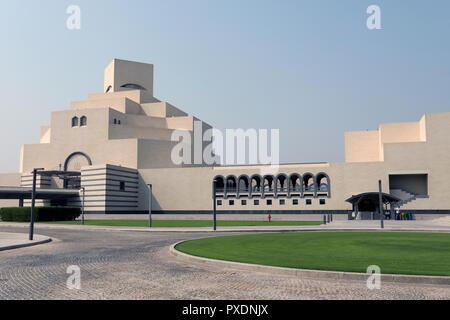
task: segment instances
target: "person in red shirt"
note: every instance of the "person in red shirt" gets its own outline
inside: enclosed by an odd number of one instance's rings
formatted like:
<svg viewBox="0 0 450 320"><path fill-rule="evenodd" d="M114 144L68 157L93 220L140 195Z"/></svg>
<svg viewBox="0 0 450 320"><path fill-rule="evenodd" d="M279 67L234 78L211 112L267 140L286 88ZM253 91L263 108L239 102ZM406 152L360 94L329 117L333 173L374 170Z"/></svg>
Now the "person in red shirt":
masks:
<svg viewBox="0 0 450 320"><path fill-rule="evenodd" d="M269 212L268 217L268 221L270 224L271 220L271 215Z"/></svg>

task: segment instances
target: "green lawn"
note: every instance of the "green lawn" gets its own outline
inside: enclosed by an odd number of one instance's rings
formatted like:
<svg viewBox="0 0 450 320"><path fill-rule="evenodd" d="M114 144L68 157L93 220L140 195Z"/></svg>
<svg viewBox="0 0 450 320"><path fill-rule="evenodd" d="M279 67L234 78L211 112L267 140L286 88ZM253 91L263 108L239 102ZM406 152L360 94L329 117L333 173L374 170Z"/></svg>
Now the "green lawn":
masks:
<svg viewBox="0 0 450 320"><path fill-rule="evenodd" d="M313 226L322 224L322 221L274 221L270 222L264 221L239 221L217 220L217 227L230 226L303 226L308 225ZM152 227L212 227L214 223L210 220L152 220ZM148 220L85 220L85 225L108 226L140 227L148 227ZM77 221L46 222L41 223L54 224L65 224L80 225L82 221L77 220Z"/></svg>
<svg viewBox="0 0 450 320"><path fill-rule="evenodd" d="M417 233L373 232L309 232L303 233L264 234L218 237L190 241L180 244L176 248L181 251L192 255L216 259L264 265L308 269L359 272L365 273L369 265L379 265L382 273L428 275L441 275L450 276L450 234Z"/></svg>

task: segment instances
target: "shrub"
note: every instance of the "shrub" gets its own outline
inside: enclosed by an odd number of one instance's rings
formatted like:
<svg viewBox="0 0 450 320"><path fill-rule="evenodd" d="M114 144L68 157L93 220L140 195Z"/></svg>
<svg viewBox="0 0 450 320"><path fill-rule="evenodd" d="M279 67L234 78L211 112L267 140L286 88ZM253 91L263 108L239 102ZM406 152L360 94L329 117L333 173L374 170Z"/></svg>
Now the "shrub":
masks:
<svg viewBox="0 0 450 320"><path fill-rule="evenodd" d="M6 208L0 208L0 217L2 221L17 222L29 222L30 220L30 212L31 208L21 207L10 207Z"/></svg>
<svg viewBox="0 0 450 320"><path fill-rule="evenodd" d="M35 221L69 221L74 220L80 216L81 212L80 208L76 207L35 207ZM10 207L8 208L0 208L0 218L2 221L15 222L30 222L31 212L31 207Z"/></svg>

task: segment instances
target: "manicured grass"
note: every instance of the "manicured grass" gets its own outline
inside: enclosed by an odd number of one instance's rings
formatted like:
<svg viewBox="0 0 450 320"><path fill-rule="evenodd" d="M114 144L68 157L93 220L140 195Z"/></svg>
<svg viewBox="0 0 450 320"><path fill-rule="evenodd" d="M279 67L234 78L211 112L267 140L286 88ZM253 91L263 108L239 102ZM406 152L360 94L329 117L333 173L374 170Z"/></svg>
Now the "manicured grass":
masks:
<svg viewBox="0 0 450 320"><path fill-rule="evenodd" d="M274 221L270 222L264 221L239 221L217 220L217 227L224 226L303 226L308 225L313 226L322 224L322 221ZM214 223L210 220L152 220L152 227L212 227ZM148 220L85 220L85 225L108 226L140 227L148 227ZM82 221L76 220L78 221L45 222L45 223L60 224L65 224L80 225Z"/></svg>
<svg viewBox="0 0 450 320"><path fill-rule="evenodd" d="M417 233L373 232L308 232L302 233L262 234L218 237L195 240L179 244L176 248L181 251L192 255L216 259L274 266L307 269L358 272L365 273L369 265L379 265L382 273L398 274L439 275L450 276L450 234Z"/></svg>

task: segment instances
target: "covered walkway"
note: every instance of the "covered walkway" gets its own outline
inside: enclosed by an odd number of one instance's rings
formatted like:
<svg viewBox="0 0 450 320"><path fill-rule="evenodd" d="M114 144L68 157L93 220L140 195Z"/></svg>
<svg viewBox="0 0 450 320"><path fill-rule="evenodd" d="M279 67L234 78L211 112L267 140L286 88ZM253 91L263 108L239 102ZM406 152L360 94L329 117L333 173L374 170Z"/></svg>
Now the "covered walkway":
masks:
<svg viewBox="0 0 450 320"><path fill-rule="evenodd" d="M36 189L36 199L45 200L65 200L71 198L79 196L79 190L75 189ZM27 187L6 187L2 186L0 189L0 199L5 199L12 200L16 199L19 200L19 206L23 206L24 199L31 199L32 189Z"/></svg>

